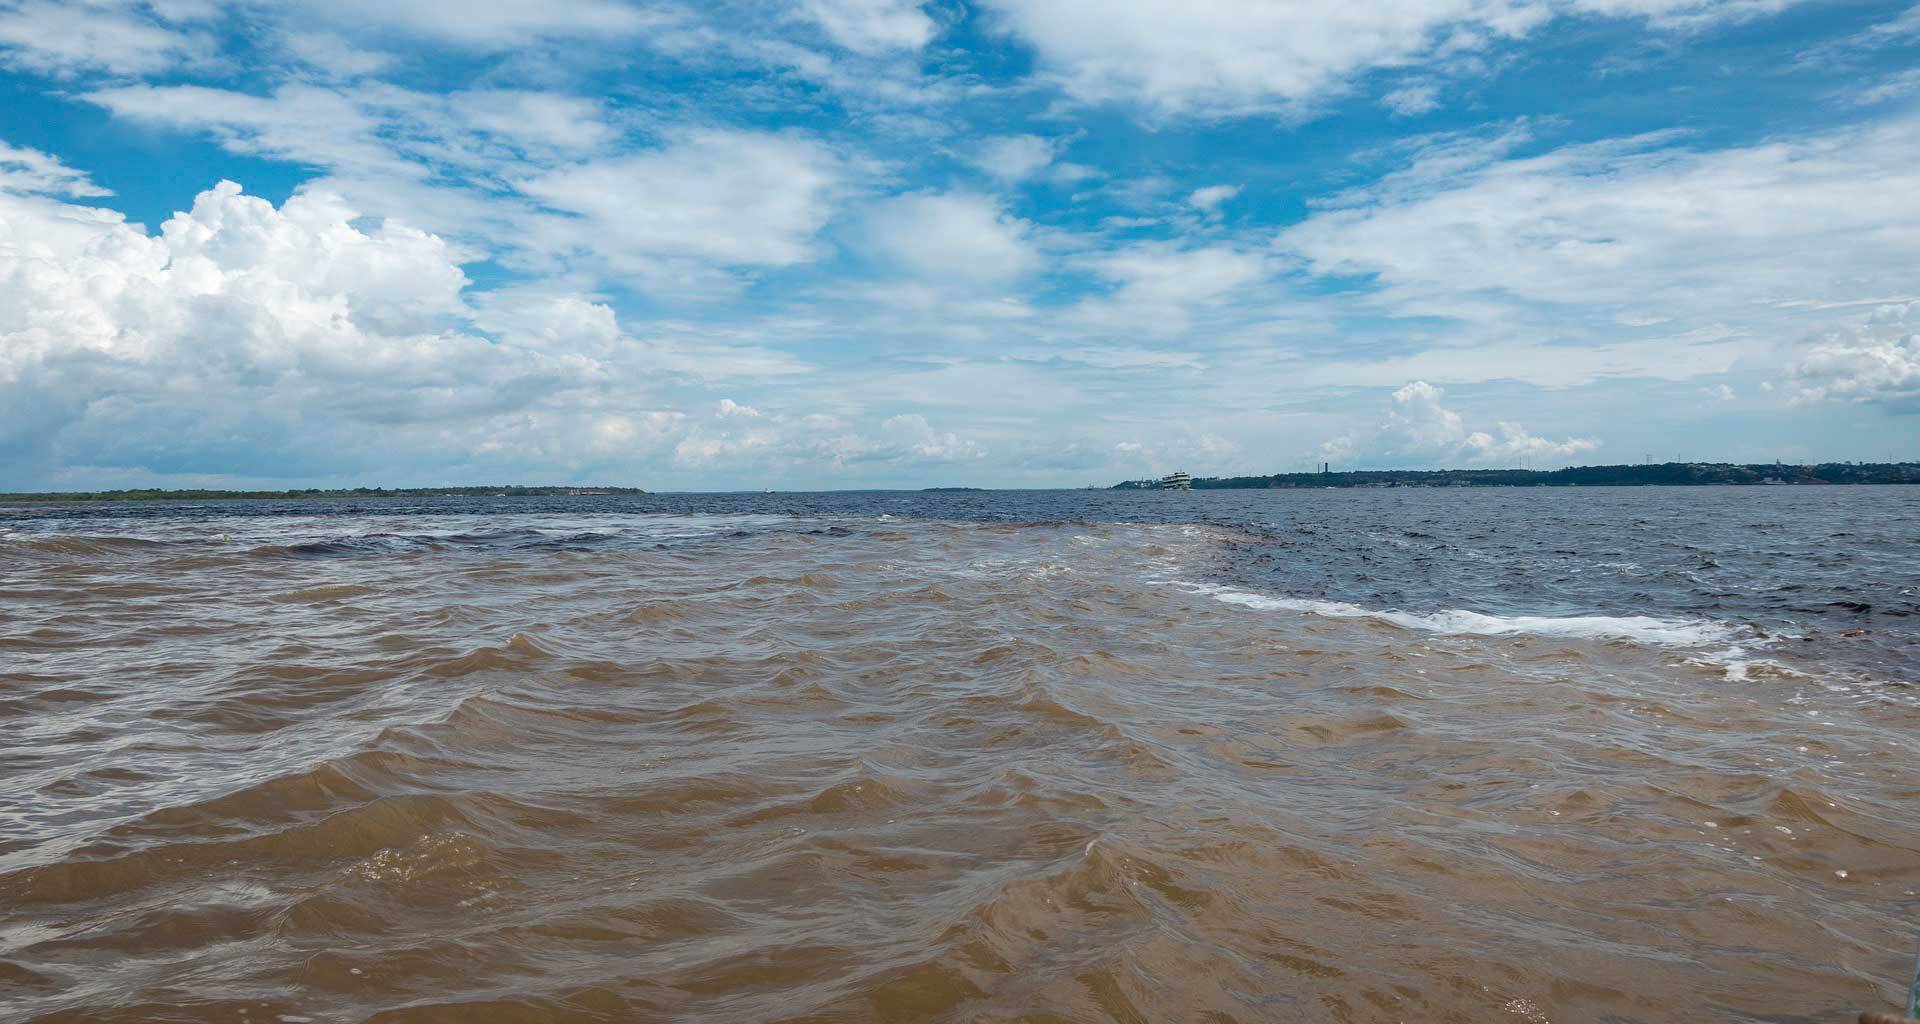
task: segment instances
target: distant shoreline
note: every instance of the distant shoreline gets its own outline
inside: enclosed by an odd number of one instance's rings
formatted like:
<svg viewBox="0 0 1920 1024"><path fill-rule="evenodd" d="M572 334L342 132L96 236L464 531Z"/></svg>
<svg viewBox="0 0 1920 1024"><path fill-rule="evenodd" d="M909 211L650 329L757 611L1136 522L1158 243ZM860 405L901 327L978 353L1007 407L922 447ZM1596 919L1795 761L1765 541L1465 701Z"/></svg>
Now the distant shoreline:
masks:
<svg viewBox="0 0 1920 1024"><path fill-rule="evenodd" d="M1814 465L1686 463L1570 467L1548 471L1518 470L1380 470L1294 473L1239 477L1193 477L1193 489L1281 489L1417 487L1642 486L1920 484L1920 463L1823 463ZM1113 490L1157 490L1157 480L1135 480L1114 485Z"/></svg>
<svg viewBox="0 0 1920 1024"><path fill-rule="evenodd" d="M382 497L488 497L511 496L630 496L650 493L641 489L624 487L492 485L485 486L398 488L294 489L289 490L133 489L84 492L34 492L0 493L0 503L148 501L219 500L290 500Z"/></svg>
<svg viewBox="0 0 1920 1024"><path fill-rule="evenodd" d="M1723 486L1920 484L1920 462L1889 463L1826 463L1810 465L1701 463L1569 467L1550 471L1477 469L1340 471L1235 477L1193 477L1193 489L1298 489L1431 487ZM578 486L479 485L458 487L291 489L286 490L130 489L83 492L0 492L0 504L236 500L324 500L365 498L635 496L653 493L634 487ZM995 488L945 486L899 490L903 493L950 494L985 492ZM1157 480L1122 481L1104 490L1156 490ZM1013 488L1017 490L1093 490L1101 488Z"/></svg>

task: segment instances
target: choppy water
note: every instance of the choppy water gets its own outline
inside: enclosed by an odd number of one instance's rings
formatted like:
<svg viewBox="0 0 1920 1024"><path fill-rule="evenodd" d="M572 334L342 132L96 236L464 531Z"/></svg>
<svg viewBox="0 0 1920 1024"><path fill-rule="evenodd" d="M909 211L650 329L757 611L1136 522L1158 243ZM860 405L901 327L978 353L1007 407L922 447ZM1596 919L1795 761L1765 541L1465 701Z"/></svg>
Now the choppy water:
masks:
<svg viewBox="0 0 1920 1024"><path fill-rule="evenodd" d="M1833 1020L1901 994L1920 929L1920 645L1920 487L1655 490L776 495L38 507L0 509L0 1018L72 1021L1373 1021Z"/></svg>

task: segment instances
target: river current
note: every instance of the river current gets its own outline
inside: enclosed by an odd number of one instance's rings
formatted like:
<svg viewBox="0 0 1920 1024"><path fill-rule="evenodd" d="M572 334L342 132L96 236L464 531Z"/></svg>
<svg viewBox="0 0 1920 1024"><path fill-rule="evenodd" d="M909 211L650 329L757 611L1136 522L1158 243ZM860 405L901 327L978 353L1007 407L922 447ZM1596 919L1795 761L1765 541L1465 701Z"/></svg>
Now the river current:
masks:
<svg viewBox="0 0 1920 1024"><path fill-rule="evenodd" d="M867 493L0 506L0 1021L204 1021L1827 1021L1904 1000L1920 918L1920 488Z"/></svg>

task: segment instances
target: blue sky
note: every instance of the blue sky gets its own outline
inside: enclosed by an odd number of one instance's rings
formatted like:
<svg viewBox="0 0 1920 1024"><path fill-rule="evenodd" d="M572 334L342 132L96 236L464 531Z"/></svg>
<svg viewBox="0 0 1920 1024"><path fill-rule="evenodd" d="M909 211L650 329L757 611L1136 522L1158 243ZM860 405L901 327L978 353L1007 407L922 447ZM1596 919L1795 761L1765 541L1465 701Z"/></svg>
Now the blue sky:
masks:
<svg viewBox="0 0 1920 1024"><path fill-rule="evenodd" d="M741 0L715 3L343 0L325 5L250 0L0 1L0 489L595 481L669 489L1100 484L1182 468L1205 475L1348 467L1920 458L1920 5L1780 0L1413 0L1331 3L1225 0Z"/></svg>

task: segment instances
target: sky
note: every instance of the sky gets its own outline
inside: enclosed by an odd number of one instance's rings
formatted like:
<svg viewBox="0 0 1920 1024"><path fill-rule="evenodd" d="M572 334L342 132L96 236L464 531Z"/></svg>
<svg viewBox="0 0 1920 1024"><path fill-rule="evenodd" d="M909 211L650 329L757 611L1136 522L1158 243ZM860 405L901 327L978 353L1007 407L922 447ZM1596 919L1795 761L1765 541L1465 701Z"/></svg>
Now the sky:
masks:
<svg viewBox="0 0 1920 1024"><path fill-rule="evenodd" d="M1920 459L1920 4L1804 0L575 0L0 0L0 490L553 483L621 484L661 490L1100 485L1172 472L1225 475L1345 468Z"/></svg>

